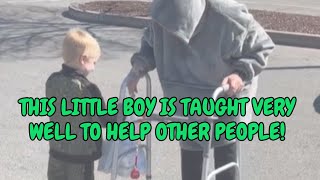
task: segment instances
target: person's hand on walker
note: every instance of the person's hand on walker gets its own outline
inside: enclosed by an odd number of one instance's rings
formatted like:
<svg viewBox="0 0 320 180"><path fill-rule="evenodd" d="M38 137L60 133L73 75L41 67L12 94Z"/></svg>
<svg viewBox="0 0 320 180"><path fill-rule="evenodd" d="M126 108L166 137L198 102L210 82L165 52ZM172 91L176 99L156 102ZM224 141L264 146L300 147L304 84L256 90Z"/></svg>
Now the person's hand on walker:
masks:
<svg viewBox="0 0 320 180"><path fill-rule="evenodd" d="M139 78L129 77L127 82L127 86L129 93L129 95L133 98L134 98L136 93L138 92L137 89L137 85L139 81Z"/></svg>
<svg viewBox="0 0 320 180"><path fill-rule="evenodd" d="M141 77L141 73L140 72L142 71L140 66L136 65L134 65L129 73L127 77L127 86L129 94L132 98L134 98L136 93L138 92L137 87L137 85Z"/></svg>
<svg viewBox="0 0 320 180"><path fill-rule="evenodd" d="M225 93L229 96L233 96L243 90L244 86L244 83L242 79L238 74L234 73L224 78L222 82L222 85L226 85L227 83L229 86L229 90Z"/></svg>

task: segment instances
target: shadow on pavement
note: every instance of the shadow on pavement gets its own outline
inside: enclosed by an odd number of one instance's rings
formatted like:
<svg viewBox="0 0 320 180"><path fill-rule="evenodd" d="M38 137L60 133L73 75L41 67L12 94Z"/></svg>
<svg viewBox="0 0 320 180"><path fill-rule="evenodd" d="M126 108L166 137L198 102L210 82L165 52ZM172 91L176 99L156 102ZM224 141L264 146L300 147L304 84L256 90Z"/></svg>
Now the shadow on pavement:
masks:
<svg viewBox="0 0 320 180"><path fill-rule="evenodd" d="M2 11L0 13L0 26L1 30L0 35L0 61L5 60L17 60L40 59L40 60L55 59L60 57L62 43L65 33L71 28L78 27L86 30L92 34L99 42L102 48L102 54L107 56L107 58L102 57L102 59L114 58L118 58L122 56L124 50L129 51L133 51L137 49L140 36L140 30L134 30L126 29L119 27L115 27L98 24L80 22L66 18L63 10L59 8L38 7L32 6L1 6Z"/></svg>

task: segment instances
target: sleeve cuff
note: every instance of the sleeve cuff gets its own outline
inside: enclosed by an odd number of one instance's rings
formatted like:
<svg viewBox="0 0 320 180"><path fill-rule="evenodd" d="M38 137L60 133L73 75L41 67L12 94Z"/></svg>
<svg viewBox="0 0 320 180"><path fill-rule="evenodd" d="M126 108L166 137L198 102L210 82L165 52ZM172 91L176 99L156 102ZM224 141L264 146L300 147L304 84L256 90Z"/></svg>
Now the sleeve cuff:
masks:
<svg viewBox="0 0 320 180"><path fill-rule="evenodd" d="M250 79L247 74L242 71L238 70L235 70L234 73L238 75L239 75L240 78L244 81L250 81Z"/></svg>

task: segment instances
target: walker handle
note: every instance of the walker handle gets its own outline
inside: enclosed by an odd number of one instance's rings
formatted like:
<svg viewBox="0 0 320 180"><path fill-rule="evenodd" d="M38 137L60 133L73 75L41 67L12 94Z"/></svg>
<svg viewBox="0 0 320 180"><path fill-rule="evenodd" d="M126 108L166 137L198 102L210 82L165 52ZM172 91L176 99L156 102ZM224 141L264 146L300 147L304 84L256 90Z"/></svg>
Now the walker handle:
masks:
<svg viewBox="0 0 320 180"><path fill-rule="evenodd" d="M120 102L122 102L126 95L127 89L128 74L123 81L120 88L119 101ZM147 91L146 93L147 97L151 97L151 79L149 74L147 72L144 76L146 80L146 91Z"/></svg>
<svg viewBox="0 0 320 180"><path fill-rule="evenodd" d="M223 85L217 88L214 92L212 98L215 100L217 100L218 96L222 93L223 93L229 90L230 87L229 84L224 84L226 85Z"/></svg>

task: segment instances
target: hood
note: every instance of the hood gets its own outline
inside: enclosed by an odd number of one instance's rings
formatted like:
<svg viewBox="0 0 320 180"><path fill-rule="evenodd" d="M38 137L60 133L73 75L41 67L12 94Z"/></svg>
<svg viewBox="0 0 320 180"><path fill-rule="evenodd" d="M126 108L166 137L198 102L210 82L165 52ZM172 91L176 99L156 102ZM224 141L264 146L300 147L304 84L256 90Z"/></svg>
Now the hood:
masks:
<svg viewBox="0 0 320 180"><path fill-rule="evenodd" d="M158 23L168 31L176 35L186 42L188 43L193 35L198 25L205 10L206 4L206 0L153 0L151 11L151 15L154 21Z"/></svg>

